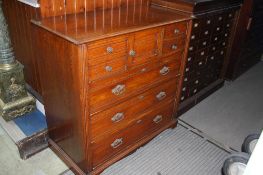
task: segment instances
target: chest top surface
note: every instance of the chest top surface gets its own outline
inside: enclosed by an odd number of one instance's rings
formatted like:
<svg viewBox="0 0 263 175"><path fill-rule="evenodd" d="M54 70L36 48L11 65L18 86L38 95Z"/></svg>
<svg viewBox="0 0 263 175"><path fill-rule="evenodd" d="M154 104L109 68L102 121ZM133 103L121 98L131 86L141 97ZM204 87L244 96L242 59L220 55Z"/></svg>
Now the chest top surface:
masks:
<svg viewBox="0 0 263 175"><path fill-rule="evenodd" d="M118 35L137 31L153 27L188 20L192 17L184 13L173 11L167 9L155 7L144 5L137 5L135 4L130 6L124 7L120 7L108 9L100 9L89 12L78 13L46 18L39 21L31 21L35 24L47 30L76 44L81 44L92 41Z"/></svg>

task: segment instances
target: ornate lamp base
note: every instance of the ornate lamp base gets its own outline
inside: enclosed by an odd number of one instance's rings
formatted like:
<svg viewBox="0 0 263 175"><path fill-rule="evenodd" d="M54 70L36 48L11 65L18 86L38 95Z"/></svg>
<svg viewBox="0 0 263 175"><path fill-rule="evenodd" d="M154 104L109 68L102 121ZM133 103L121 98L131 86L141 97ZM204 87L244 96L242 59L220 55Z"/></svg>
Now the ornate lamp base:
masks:
<svg viewBox="0 0 263 175"><path fill-rule="evenodd" d="M13 119L35 110L35 101L34 97L28 94L25 87L25 83L23 73L23 65L18 62L16 62L10 66L0 66L0 116L1 116L7 121L13 120Z"/></svg>

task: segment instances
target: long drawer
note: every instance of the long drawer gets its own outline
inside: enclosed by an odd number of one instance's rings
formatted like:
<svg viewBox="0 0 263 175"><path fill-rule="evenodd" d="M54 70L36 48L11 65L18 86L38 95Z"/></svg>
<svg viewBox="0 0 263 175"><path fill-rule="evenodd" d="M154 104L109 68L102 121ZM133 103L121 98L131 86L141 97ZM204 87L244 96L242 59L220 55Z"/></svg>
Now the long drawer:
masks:
<svg viewBox="0 0 263 175"><path fill-rule="evenodd" d="M93 167L98 165L107 159L108 159L129 146L130 145L140 140L148 134L146 133L152 132L158 129L172 121L173 120L174 100L164 104L158 107L153 110L146 112L136 120L126 129L115 134L106 136L105 137L101 137L97 139L92 142L93 152L92 150L93 163Z"/></svg>
<svg viewBox="0 0 263 175"><path fill-rule="evenodd" d="M113 130L120 130L124 128L136 119L136 117L138 114L143 112L154 105L159 105L159 104L176 98L176 92L178 81L178 79L172 79L147 91L136 96L130 99L111 108L105 110L101 112L95 114L91 116L91 135L92 139L108 132L113 132Z"/></svg>
<svg viewBox="0 0 263 175"><path fill-rule="evenodd" d="M147 69L143 70L138 74L131 77L123 81L117 83L108 87L95 91L91 91L89 101L91 113L95 112L100 108L106 105L111 104L119 100L123 99L132 95L134 95L140 91L154 84L158 84L162 81L170 79L170 78L179 76L179 72L180 66L181 65L176 62L169 62L154 69L147 71Z"/></svg>

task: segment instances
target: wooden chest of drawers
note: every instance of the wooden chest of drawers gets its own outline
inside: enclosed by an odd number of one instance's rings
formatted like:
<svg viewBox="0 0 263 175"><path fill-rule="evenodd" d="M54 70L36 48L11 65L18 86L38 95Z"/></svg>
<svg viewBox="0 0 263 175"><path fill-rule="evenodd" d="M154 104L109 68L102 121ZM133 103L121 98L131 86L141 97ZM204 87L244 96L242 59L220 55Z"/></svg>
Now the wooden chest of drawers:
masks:
<svg viewBox="0 0 263 175"><path fill-rule="evenodd" d="M180 99L179 114L183 113L217 89L223 85L226 68L228 64L228 60L231 46L232 46L232 38L235 31L237 18L238 18L241 1L239 0L228 0L230 1L222 0L218 1L214 0L184 0L180 1L164 0L152 0L152 5L158 6L163 8L167 8L184 11L194 16L191 33L186 65L184 72L183 86L182 86Z"/></svg>
<svg viewBox="0 0 263 175"><path fill-rule="evenodd" d="M43 86L43 92L51 145L60 157L79 174L88 173L97 174L110 165L128 154L151 139L165 129L176 126L176 113L178 105L183 72L185 66L186 46L189 42L191 18L187 15L142 5L138 7L134 6L135 11L127 17L128 8L114 9L96 11L97 17L86 18L85 16L93 16L93 11L81 14L53 17L34 22L33 30L36 38L35 44L39 51L38 56L38 64L40 68L40 75ZM98 23L109 21L115 17L119 19L111 24L107 23L95 25L94 20ZM135 16L140 14L140 9L142 14L148 14L145 16ZM65 26L69 29L74 28L66 31Z"/></svg>

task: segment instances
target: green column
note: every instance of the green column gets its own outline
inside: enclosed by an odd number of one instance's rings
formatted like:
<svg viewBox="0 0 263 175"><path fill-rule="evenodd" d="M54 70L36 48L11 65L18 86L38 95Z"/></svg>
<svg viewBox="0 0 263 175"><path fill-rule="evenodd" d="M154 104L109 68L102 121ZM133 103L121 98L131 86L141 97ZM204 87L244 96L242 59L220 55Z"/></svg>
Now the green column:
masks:
<svg viewBox="0 0 263 175"><path fill-rule="evenodd" d="M27 93L25 86L25 82L23 72L23 65L16 61L10 39L9 35L8 28L2 8L2 0L0 0L0 116L4 118L7 122L17 117L21 116L34 110L35 110L35 100L32 96Z"/></svg>

